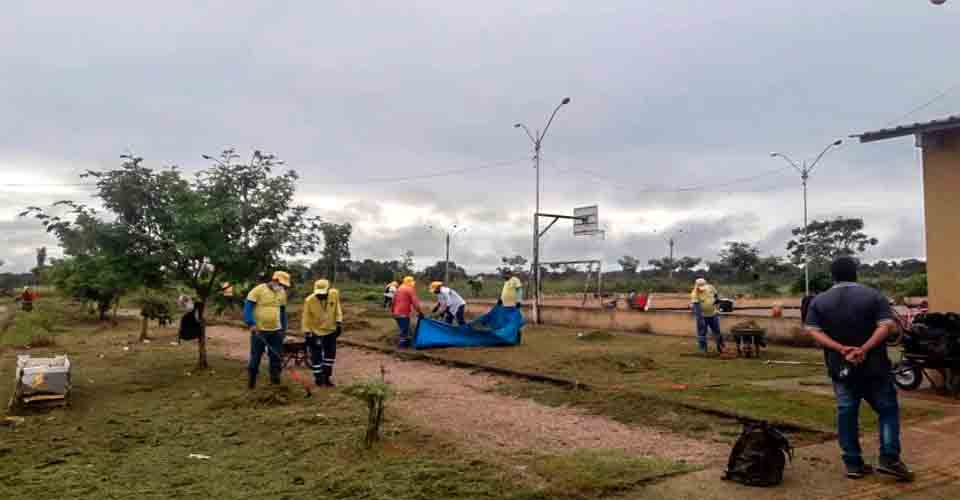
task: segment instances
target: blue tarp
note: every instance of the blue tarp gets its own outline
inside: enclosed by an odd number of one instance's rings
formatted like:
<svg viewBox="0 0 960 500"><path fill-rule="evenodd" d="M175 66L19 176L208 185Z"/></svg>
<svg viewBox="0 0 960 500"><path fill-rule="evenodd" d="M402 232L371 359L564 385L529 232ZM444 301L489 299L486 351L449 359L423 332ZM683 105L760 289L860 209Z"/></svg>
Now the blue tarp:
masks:
<svg viewBox="0 0 960 500"><path fill-rule="evenodd" d="M523 316L517 308L505 308L500 305L496 305L487 313L463 326L455 326L446 323L424 318L419 321L416 329L414 347L418 349L423 349L445 347L473 347L506 346L519 344L521 336L520 332L524 322Z"/></svg>

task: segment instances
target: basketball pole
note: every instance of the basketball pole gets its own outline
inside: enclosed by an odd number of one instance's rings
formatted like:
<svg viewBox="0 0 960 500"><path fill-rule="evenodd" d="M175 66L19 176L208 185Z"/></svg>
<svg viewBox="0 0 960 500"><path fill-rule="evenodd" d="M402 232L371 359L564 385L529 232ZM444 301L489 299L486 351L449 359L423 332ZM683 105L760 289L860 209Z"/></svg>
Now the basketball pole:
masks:
<svg viewBox="0 0 960 500"><path fill-rule="evenodd" d="M556 107L547 122L542 132L538 129L536 134L531 133L530 129L522 123L516 123L513 127L523 129L534 146L534 164L536 181L535 192L535 208L533 226L532 271L531 275L532 287L532 316L535 324L541 323L540 312L541 297L539 259L539 243L540 237L539 224L540 202L540 162L542 141L546 134L559 109L570 102L570 97L565 97Z"/></svg>

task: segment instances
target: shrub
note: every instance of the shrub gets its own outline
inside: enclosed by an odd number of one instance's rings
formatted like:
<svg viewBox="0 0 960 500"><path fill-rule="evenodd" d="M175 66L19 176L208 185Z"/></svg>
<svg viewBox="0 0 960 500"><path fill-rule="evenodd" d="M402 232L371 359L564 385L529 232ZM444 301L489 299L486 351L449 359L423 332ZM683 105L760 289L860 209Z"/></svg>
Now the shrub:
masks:
<svg viewBox="0 0 960 500"><path fill-rule="evenodd" d="M914 275L905 280L901 281L897 284L897 293L910 297L924 297L928 295L928 289L927 273Z"/></svg>
<svg viewBox="0 0 960 500"><path fill-rule="evenodd" d="M369 411L367 425L363 443L366 448L370 448L380 440L382 427L385 403L393 394L393 389L382 377L358 381L343 389L343 392L366 403Z"/></svg>
<svg viewBox="0 0 960 500"><path fill-rule="evenodd" d="M761 282L751 286L750 291L753 295L762 297L779 295L779 290L778 286L774 283L770 282Z"/></svg>
<svg viewBox="0 0 960 500"><path fill-rule="evenodd" d="M831 274L824 272L816 272L810 275L810 288L812 293L820 292L828 290L833 285ZM801 273L798 278L794 283L791 289L792 293L797 294L803 294L805 290L805 276Z"/></svg>

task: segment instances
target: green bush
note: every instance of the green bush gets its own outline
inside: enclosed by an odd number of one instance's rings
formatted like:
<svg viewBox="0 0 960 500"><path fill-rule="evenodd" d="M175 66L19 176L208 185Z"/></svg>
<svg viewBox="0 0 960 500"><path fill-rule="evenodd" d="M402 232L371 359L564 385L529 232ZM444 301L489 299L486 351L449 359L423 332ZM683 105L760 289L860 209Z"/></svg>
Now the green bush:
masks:
<svg viewBox="0 0 960 500"><path fill-rule="evenodd" d="M65 313L61 308L49 302L35 305L34 310L30 312L16 311L12 319L3 325L3 331L0 331L0 345L29 345L36 339L43 337L50 337L62 332L60 325L64 323Z"/></svg>
<svg viewBox="0 0 960 500"><path fill-rule="evenodd" d="M825 272L816 272L810 275L810 289L812 293L822 292L827 290L832 287L833 283L831 275ZM791 288L792 294L803 294L805 290L805 276L801 273Z"/></svg>
<svg viewBox="0 0 960 500"><path fill-rule="evenodd" d="M897 293L904 296L913 297L924 297L928 295L928 290L927 273L912 276L897 283Z"/></svg>
<svg viewBox="0 0 960 500"><path fill-rule="evenodd" d="M762 282L754 284L750 287L750 291L753 295L762 297L773 296L779 295L779 287L775 283L771 282Z"/></svg>

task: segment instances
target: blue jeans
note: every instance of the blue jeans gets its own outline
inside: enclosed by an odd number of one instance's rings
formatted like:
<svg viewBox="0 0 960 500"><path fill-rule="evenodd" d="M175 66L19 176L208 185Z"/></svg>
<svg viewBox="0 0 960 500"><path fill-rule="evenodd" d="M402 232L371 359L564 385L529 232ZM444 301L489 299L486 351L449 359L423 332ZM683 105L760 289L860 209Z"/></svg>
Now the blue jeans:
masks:
<svg viewBox="0 0 960 500"><path fill-rule="evenodd" d="M409 344L410 317L395 317L395 319L399 328L399 345L402 347L409 345Z"/></svg>
<svg viewBox="0 0 960 500"><path fill-rule="evenodd" d="M880 445L880 457L883 462L899 460L901 450L899 408L896 391L890 373L878 376L865 377L842 381L833 381L837 402L838 424L838 440L842 450L844 463L853 466L863 465L862 453L859 437L859 411L862 400L866 400L877 414Z"/></svg>
<svg viewBox="0 0 960 500"><path fill-rule="evenodd" d="M698 346L701 351L707 351L707 335L708 329L713 333L718 350L723 347L723 338L720 331L719 316L715 315L707 317L703 316L701 304L695 303L693 307L696 321Z"/></svg>
<svg viewBox="0 0 960 500"><path fill-rule="evenodd" d="M284 332L280 330L272 332L259 332L255 335L251 335L251 347L248 365L248 370L252 377L256 377L258 373L261 359L265 351L268 354L270 375L278 377L282 369L282 361L281 357L283 352Z"/></svg>

